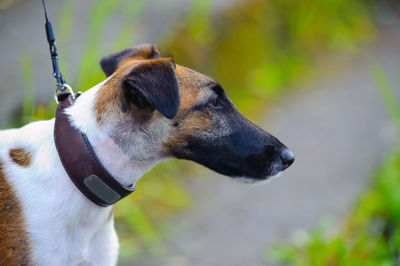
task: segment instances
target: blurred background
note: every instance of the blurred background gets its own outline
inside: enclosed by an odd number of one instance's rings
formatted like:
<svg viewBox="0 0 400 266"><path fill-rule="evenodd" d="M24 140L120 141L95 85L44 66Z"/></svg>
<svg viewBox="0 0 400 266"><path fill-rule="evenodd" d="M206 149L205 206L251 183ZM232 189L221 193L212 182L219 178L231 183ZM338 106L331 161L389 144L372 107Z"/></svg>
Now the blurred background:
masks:
<svg viewBox="0 0 400 266"><path fill-rule="evenodd" d="M400 83L400 7L397 0L307 0L301 1L267 0L112 0L52 0L47 3L48 12L55 28L61 69L69 84L76 90L85 91L106 78L98 65L100 58L120 49L145 42L157 44L163 55L173 55L176 62L206 74L219 81L233 101L242 112L285 143L296 154L296 162L278 178L266 184L254 186L239 184L193 163L174 160L159 165L140 181L136 193L116 205L116 225L121 245L119 265L224 266L249 265L400 265L400 152L398 141L400 126L400 108L398 102ZM35 120L52 118L54 114L53 92L54 85L44 28L43 10L39 0L0 0L0 128L17 127Z"/></svg>

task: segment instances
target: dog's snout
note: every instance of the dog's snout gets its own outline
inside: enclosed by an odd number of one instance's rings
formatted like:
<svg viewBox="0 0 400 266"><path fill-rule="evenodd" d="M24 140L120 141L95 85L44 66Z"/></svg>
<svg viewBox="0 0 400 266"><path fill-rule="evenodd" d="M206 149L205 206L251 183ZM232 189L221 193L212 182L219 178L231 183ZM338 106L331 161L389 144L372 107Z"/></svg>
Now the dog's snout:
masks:
<svg viewBox="0 0 400 266"><path fill-rule="evenodd" d="M281 161L284 167L284 169L288 168L294 161L295 159L294 154L292 152L285 148L281 153L280 156Z"/></svg>

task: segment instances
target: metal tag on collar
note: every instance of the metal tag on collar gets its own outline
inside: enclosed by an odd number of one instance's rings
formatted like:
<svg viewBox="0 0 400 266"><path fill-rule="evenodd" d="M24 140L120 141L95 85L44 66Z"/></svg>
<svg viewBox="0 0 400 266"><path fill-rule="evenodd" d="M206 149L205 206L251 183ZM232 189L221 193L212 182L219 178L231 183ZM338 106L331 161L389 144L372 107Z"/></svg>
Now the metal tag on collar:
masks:
<svg viewBox="0 0 400 266"><path fill-rule="evenodd" d="M120 195L97 176L96 175L92 175L83 180L85 181L84 182L85 186L97 197L103 201L108 205L112 205L119 201L123 197ZM136 184L134 184L130 187L132 187L132 192L136 190Z"/></svg>

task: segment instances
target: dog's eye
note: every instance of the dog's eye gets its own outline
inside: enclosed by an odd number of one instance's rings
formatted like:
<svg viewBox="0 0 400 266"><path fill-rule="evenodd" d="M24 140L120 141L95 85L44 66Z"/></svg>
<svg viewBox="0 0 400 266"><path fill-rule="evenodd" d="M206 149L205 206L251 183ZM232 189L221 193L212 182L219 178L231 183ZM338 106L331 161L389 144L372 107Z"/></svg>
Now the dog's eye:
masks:
<svg viewBox="0 0 400 266"><path fill-rule="evenodd" d="M208 103L208 107L209 106L215 109L222 109L223 107L221 103L218 99L216 99L211 101Z"/></svg>

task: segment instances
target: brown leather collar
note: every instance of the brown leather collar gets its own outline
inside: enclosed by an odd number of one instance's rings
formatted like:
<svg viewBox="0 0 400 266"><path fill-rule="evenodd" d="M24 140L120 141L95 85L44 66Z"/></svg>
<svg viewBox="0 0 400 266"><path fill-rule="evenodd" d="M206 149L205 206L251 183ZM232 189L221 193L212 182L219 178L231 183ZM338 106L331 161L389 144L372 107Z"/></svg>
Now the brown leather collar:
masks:
<svg viewBox="0 0 400 266"><path fill-rule="evenodd" d="M70 93L63 92L58 95L59 103L57 109L55 122L54 137L55 142L58 153L65 170L72 181L79 190L90 200L96 204L104 207L112 205L124 197L133 192L136 188L136 184L129 186L125 186L120 183L106 170L97 157L85 134L72 126L67 115L65 114L64 109L69 107L74 103Z"/></svg>

